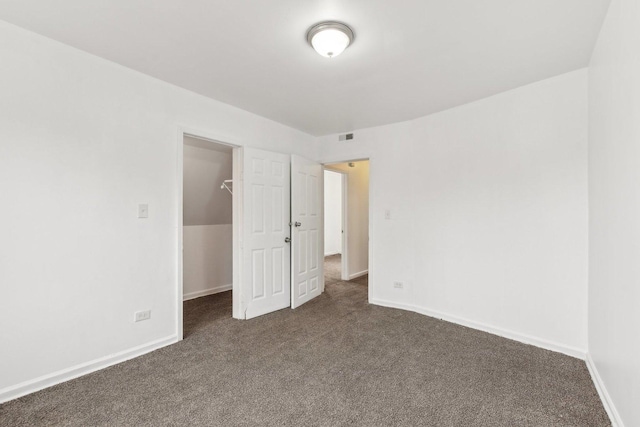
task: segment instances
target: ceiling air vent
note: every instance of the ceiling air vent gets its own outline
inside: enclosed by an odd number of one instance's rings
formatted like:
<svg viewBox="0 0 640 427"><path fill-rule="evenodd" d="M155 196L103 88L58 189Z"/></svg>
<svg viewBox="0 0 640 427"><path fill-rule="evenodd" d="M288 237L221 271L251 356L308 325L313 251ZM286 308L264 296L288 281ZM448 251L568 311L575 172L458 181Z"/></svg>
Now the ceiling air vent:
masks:
<svg viewBox="0 0 640 427"><path fill-rule="evenodd" d="M349 133L347 134L339 135L339 141L349 141L354 139L354 135L353 133Z"/></svg>

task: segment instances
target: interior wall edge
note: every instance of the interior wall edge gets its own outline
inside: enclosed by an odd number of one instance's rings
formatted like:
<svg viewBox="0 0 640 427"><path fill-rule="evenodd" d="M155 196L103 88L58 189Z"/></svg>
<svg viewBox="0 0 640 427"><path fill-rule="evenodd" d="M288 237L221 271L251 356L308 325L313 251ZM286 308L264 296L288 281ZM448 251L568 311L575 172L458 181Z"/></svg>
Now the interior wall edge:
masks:
<svg viewBox="0 0 640 427"><path fill-rule="evenodd" d="M624 427L622 420L604 383L600 375L596 365L589 352L587 352L585 361L593 382L600 398L613 426L611 427Z"/></svg>
<svg viewBox="0 0 640 427"><path fill-rule="evenodd" d="M449 322L509 339L544 349L564 354L582 360L586 360L587 354L586 349L579 348L519 332L489 325L450 314L433 310L420 306L395 302L377 298L373 298L369 300L371 304L410 311L423 315Z"/></svg>
<svg viewBox="0 0 640 427"><path fill-rule="evenodd" d="M18 398L68 381L103 369L140 356L178 342L179 340L177 335L171 335L142 345L133 347L111 355L99 358L32 379L0 390L0 404L13 400Z"/></svg>

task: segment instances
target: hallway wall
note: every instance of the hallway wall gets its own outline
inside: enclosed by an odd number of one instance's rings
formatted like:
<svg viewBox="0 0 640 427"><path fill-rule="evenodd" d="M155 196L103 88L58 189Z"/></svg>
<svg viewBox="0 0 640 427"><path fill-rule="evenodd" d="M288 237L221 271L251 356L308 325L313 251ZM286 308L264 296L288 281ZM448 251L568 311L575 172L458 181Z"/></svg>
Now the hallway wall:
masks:
<svg viewBox="0 0 640 427"><path fill-rule="evenodd" d="M327 170L324 170L324 227L324 244L325 256L329 255L340 254L342 251L342 174Z"/></svg>

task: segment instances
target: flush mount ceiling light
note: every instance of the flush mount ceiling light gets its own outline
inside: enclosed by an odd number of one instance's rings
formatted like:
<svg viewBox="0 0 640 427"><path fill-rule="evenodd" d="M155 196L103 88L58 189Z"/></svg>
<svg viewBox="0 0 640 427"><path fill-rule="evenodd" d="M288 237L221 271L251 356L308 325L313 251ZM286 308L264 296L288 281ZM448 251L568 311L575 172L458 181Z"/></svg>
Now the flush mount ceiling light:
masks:
<svg viewBox="0 0 640 427"><path fill-rule="evenodd" d="M325 57L331 58L336 56L343 52L354 40L354 33L347 25L337 22L322 22L310 28L307 34L307 40L312 47L321 55Z"/></svg>

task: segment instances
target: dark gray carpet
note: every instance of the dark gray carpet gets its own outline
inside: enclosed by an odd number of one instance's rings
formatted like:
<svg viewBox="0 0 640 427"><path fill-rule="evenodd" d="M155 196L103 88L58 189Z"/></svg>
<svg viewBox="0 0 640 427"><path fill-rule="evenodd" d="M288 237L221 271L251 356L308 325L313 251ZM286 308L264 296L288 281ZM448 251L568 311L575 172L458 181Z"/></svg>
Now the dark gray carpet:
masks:
<svg viewBox="0 0 640 427"><path fill-rule="evenodd" d="M367 304L367 278L342 283L335 265L329 267L325 294L294 311L287 309L248 321L232 320L230 292L185 302L185 340L180 343L0 406L1 426L102 426L213 425L236 426L334 426L338 425L477 426L605 426L610 424L583 361L417 314Z"/></svg>

